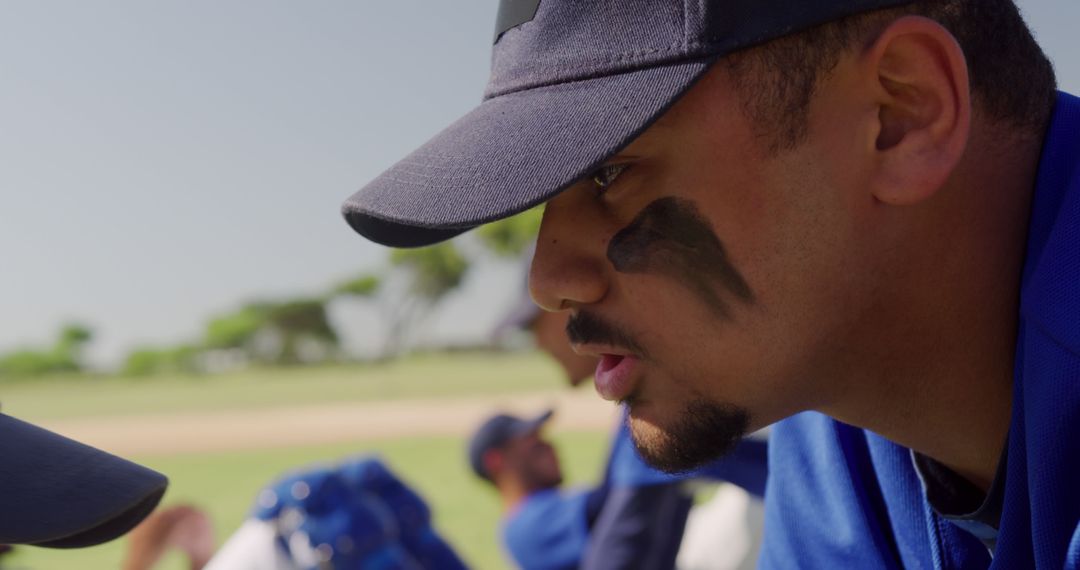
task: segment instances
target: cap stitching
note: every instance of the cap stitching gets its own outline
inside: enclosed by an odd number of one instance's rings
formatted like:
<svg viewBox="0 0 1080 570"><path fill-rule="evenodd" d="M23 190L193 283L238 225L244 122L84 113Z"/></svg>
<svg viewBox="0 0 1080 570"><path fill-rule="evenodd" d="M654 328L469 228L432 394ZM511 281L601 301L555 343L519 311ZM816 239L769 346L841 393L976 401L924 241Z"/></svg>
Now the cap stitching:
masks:
<svg viewBox="0 0 1080 570"><path fill-rule="evenodd" d="M628 60L640 55L665 54L677 53L681 57L677 59L671 59L640 62L645 64L640 68L656 67L684 61L688 62L704 58L713 55L708 53L690 53L694 50L714 49L721 44L694 42L686 44L685 53L679 51L684 44L678 44L665 48L628 52L586 62L575 63L558 63L560 67L576 70L586 69L598 63L615 63ZM490 90L485 93L485 98L491 98L542 87L584 80L591 78L617 74L636 68L632 66L617 69L593 70L593 73L585 73L578 75L569 75L542 81L511 83L504 87L496 90ZM490 85L499 83L499 77L493 75Z"/></svg>

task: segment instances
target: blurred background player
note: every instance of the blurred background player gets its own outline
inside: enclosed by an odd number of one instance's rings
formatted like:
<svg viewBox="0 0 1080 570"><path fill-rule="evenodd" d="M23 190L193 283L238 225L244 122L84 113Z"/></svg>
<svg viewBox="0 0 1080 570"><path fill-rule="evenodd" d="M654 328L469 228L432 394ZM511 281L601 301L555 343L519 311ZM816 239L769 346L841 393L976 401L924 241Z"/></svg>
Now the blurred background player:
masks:
<svg viewBox="0 0 1080 570"><path fill-rule="evenodd" d="M465 570L463 562L432 527L430 510L424 500L375 457L359 456L334 465L306 468L283 476L260 492L250 516L215 554L210 520L198 509L184 504L161 510L133 531L122 570L151 570L168 550L175 549L185 556L192 570Z"/></svg>
<svg viewBox="0 0 1080 570"><path fill-rule="evenodd" d="M613 501L612 492L629 490L605 480L593 488L562 489L563 477L557 452L541 431L554 414L550 409L529 420L501 413L486 419L471 437L468 447L468 462L476 475L492 484L498 493L504 511L499 537L507 553L516 565L526 570L554 570L576 568L733 568L753 566L753 537L739 523L744 513L731 509L740 505L737 500L724 502L727 519L736 523L705 524L700 527L713 543L726 547L698 553L715 557L694 556L684 564L675 562L692 499L690 489L679 483L643 485L624 495L635 498L638 508L629 508L626 502ZM604 550L618 544L610 534L603 543L599 532L616 533L622 540L622 546L614 551ZM631 560L616 555L627 553L632 548L637 557ZM709 477L708 473L693 473L689 477ZM614 515L628 513L626 519Z"/></svg>
<svg viewBox="0 0 1080 570"><path fill-rule="evenodd" d="M541 434L541 430L554 414L549 410L529 420L505 414L498 414L486 420L471 438L468 448L468 460L475 473L493 485L498 491L504 514L500 530L500 541L516 565L526 570L579 568L591 534L601 513L609 488L603 485L595 488L564 491L561 487L563 480L559 459L552 445ZM680 493L666 494L667 509L678 511L682 517L690 505ZM665 553L656 552L653 557L646 556L638 560L641 568L663 568L665 562L655 558Z"/></svg>
<svg viewBox="0 0 1080 570"><path fill-rule="evenodd" d="M205 570L347 570L414 569L463 570L466 566L432 527L430 510L424 500L374 457L355 457L336 465L310 468L284 476L260 492L251 515L207 565Z"/></svg>

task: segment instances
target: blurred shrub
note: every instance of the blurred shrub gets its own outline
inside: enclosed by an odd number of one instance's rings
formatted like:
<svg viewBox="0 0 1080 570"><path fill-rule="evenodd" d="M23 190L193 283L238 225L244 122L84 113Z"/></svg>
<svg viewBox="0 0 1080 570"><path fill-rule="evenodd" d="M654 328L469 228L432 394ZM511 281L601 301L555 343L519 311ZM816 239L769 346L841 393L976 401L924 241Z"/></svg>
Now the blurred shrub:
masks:
<svg viewBox="0 0 1080 570"><path fill-rule="evenodd" d="M266 325L268 307L263 304L253 304L244 307L234 312L212 318L206 326L203 342L207 348L225 349L230 348L243 348L251 342L260 329Z"/></svg>
<svg viewBox="0 0 1080 570"><path fill-rule="evenodd" d="M371 298L379 291L382 281L379 276L372 274L365 274L350 280L340 283L333 288L331 294L333 296L347 296L363 298Z"/></svg>
<svg viewBox="0 0 1080 570"><path fill-rule="evenodd" d="M173 348L160 348L144 347L133 350L126 358L122 369L122 373L129 376L146 376L165 373L193 373L200 372L198 360L200 352L197 347L189 345L183 345Z"/></svg>
<svg viewBox="0 0 1080 570"><path fill-rule="evenodd" d="M462 281L468 268L468 263L452 242L445 242L433 246L415 249L399 249L391 251L391 266L405 270L410 274L411 280L409 288L412 294L427 303L434 303L458 286Z"/></svg>
<svg viewBox="0 0 1080 570"><path fill-rule="evenodd" d="M57 339L51 349L37 349L23 348L0 356L0 377L16 378L35 377L59 373L81 372L84 368L83 359L84 346L93 339L92 328L81 324L72 323L62 326Z"/></svg>
<svg viewBox="0 0 1080 570"><path fill-rule="evenodd" d="M521 257L536 239L539 231L543 211L543 207L536 207L511 217L481 226L476 231L476 235L486 247L491 252L501 257Z"/></svg>

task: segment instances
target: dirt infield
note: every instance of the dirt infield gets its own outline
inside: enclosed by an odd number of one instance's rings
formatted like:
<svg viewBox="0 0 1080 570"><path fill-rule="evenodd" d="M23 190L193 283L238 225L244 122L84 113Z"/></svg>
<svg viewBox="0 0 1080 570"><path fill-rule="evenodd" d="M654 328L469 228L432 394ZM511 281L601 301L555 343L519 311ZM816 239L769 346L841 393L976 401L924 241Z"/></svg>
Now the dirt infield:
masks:
<svg viewBox="0 0 1080 570"><path fill-rule="evenodd" d="M524 415L534 414L549 406L557 409L554 430L603 430L612 428L615 418L615 406L599 399L592 390L563 391L484 397L313 405L282 408L130 416L40 422L46 428L119 455L169 455L183 453L238 450L435 435L466 435L483 418L497 410L505 410Z"/></svg>

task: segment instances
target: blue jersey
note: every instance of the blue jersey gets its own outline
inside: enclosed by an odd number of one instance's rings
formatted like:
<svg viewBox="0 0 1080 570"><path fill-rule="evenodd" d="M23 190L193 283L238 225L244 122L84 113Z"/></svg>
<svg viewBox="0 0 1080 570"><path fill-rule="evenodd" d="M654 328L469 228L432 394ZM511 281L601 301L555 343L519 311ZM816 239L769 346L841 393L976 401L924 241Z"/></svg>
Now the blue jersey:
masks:
<svg viewBox="0 0 1080 570"><path fill-rule="evenodd" d="M531 494L505 518L502 530L503 543L512 559L524 570L570 570L578 567L589 539L590 521L589 502L590 492L584 491L565 492L555 489L551 489Z"/></svg>
<svg viewBox="0 0 1080 570"><path fill-rule="evenodd" d="M1030 221L1026 258L1021 281L1020 320L1016 350L1013 409L1005 460L1004 498L996 544L992 555L979 539L937 514L930 506L914 468L910 451L874 434L814 413L799 414L775 425L770 438L771 471L766 500L765 540L761 568L987 568L1038 568L1080 570L1080 342L1080 99L1061 93L1044 144Z"/></svg>

